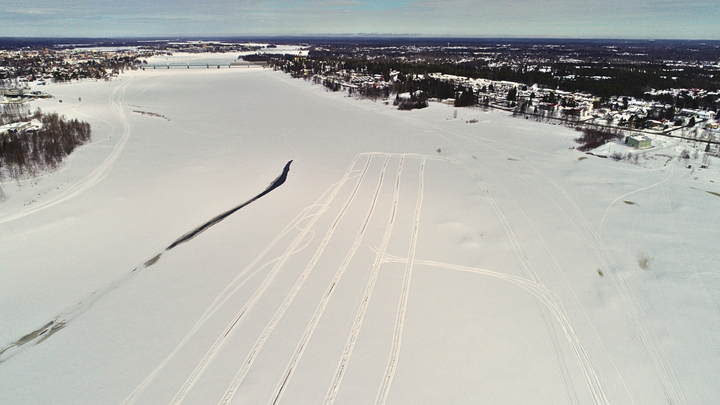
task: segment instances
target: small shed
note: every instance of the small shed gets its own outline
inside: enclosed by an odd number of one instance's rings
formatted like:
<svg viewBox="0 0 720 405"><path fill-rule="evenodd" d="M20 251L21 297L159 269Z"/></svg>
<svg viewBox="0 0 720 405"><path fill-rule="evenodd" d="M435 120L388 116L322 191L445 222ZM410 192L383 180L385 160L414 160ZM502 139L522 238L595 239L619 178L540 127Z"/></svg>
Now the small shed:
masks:
<svg viewBox="0 0 720 405"><path fill-rule="evenodd" d="M639 149L651 148L651 139L644 135L634 135L626 137L626 145Z"/></svg>

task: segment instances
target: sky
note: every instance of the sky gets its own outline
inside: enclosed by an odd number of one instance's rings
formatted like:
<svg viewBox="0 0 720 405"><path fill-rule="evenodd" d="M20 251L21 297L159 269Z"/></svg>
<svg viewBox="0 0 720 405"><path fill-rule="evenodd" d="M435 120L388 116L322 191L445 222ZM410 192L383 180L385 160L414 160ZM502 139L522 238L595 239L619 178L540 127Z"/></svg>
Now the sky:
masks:
<svg viewBox="0 0 720 405"><path fill-rule="evenodd" d="M378 34L436 36L575 38L691 39L720 40L720 4L715 0L386 0L155 0L150 2L143 0L36 0L30 1L0 0L0 37L118 37L225 36L339 35Z"/></svg>

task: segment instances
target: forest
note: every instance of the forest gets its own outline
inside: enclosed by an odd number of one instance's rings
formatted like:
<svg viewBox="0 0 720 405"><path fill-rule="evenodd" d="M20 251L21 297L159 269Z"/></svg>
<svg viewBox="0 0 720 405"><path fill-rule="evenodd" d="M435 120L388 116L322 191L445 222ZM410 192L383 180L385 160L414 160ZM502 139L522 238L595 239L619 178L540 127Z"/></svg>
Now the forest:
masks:
<svg viewBox="0 0 720 405"><path fill-rule="evenodd" d="M718 47L702 47L696 55L686 50L684 44L662 43L662 47L650 45L622 45L569 43L557 48L552 48L518 43L512 47L472 46L453 48L396 46L390 47L324 45L312 48L306 57L300 59L290 56L273 59L270 63L297 77L305 75L330 75L345 72L353 72L370 76L379 75L385 83L390 81L391 72L401 72L393 82L392 93L423 91L431 98L464 98L457 106L482 104L482 97L458 86L453 86L441 81L428 79L428 73L439 73L475 79L515 82L529 87L533 85L548 89L593 94L604 105L610 98L623 96L665 103L678 110L685 108L704 109L716 111L720 108L720 101L715 94L698 96L687 93L676 96L650 92L665 89L700 89L713 92L720 88L720 78L717 62L705 62L699 58L717 59Z"/></svg>
<svg viewBox="0 0 720 405"><path fill-rule="evenodd" d="M0 115L0 125L30 121L34 124L30 129L15 131L5 131L0 134L0 182L7 179L18 180L27 176L33 176L39 173L54 169L79 146L91 141L91 127L89 123L75 119L68 119L56 113L43 113L39 108L32 114L26 111L20 111L16 108L9 108L5 107Z"/></svg>

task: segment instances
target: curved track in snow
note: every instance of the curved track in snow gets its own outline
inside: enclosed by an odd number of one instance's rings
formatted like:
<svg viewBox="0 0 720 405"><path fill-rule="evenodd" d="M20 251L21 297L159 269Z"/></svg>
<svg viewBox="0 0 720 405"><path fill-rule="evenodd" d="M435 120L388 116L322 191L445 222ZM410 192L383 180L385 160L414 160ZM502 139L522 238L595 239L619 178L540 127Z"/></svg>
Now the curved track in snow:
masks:
<svg viewBox="0 0 720 405"><path fill-rule="evenodd" d="M0 217L0 224L15 220L30 215L66 201L79 195L102 181L109 174L118 158L121 154L132 132L132 128L125 114L124 107L125 91L132 80L128 80L123 82L114 89L109 97L110 106L116 118L121 122L123 129L120 137L109 156L89 174L84 178L59 194L46 201L34 205L14 214L9 215L5 217Z"/></svg>
<svg viewBox="0 0 720 405"><path fill-rule="evenodd" d="M625 304L631 319L639 333L643 347L657 375L659 383L668 402L674 404L683 404L687 402L674 370L653 327L632 288L623 276L620 265L613 258L601 236L603 225L610 209L614 203L631 194L648 190L666 182L671 179L672 169L664 179L616 198L607 208L597 230L586 217L572 196L555 181L531 165L524 163L530 170L539 176L558 192L561 199L547 198L561 210L571 223L581 234L608 271L618 294ZM511 147L497 140L483 137L472 137L457 131L404 116L405 120L437 130L437 135L456 147L469 158L473 154L466 150L468 145L479 146L501 156L508 156L518 160L508 149L522 149L521 145ZM581 361L584 366L586 379L592 388L595 404L609 403L603 384L601 374L589 357ZM594 325L568 284L575 299L573 305L583 312L588 323L604 347ZM516 252L521 253L521 245L513 242ZM626 384L625 389L633 402L635 401ZM501 218L504 215L498 206L495 210ZM623 376L615 369L619 379L625 384ZM570 214L558 204L568 205ZM608 353L611 364L615 363ZM508 168L512 173L517 170ZM569 391L570 399L574 395ZM581 349L577 354L586 351ZM467 171L472 175L471 171L466 167ZM562 379L568 381L567 376ZM531 153L534 151L524 150Z"/></svg>

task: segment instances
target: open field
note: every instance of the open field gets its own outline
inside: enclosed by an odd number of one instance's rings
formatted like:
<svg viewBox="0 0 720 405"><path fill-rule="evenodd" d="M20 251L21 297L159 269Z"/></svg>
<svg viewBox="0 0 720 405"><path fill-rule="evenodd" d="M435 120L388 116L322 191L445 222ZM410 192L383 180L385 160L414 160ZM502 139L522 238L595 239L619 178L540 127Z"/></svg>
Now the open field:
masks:
<svg viewBox="0 0 720 405"><path fill-rule="evenodd" d="M720 396L720 255L719 251L720 161L699 170L701 158L679 159L680 152L702 147L680 140L665 140L640 155L637 164L590 156L572 149L577 131L512 117L506 112L458 109L434 103L427 109L401 112L384 103L353 99L263 68L216 69L163 69L128 72L114 81L47 85L55 99L37 100L31 106L88 121L93 125L93 141L74 152L59 170L34 179L1 184L8 198L0 204L0 391L3 404L49 403L64 404L522 404L713 404ZM285 183L185 242L168 249L181 236L262 193L292 159ZM630 150L615 142L601 147L598 155Z"/></svg>

